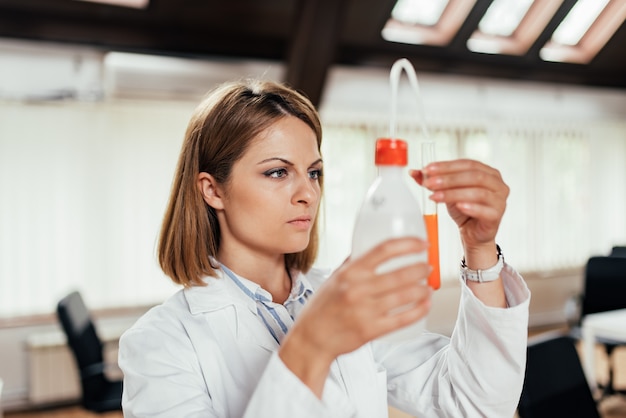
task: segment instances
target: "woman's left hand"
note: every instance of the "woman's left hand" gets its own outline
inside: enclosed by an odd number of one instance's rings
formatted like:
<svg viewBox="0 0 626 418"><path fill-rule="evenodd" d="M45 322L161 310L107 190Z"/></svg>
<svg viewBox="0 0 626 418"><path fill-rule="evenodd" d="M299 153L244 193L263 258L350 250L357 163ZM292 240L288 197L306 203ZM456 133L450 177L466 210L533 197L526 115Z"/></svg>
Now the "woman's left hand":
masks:
<svg viewBox="0 0 626 418"><path fill-rule="evenodd" d="M434 162L428 165L421 170L413 170L410 174L418 183L433 192L429 198L438 203L446 204L448 212L459 228L460 233L466 252L493 244L506 207L506 200L509 194L509 188L504 182L499 171L478 161L466 159L459 160Z"/></svg>

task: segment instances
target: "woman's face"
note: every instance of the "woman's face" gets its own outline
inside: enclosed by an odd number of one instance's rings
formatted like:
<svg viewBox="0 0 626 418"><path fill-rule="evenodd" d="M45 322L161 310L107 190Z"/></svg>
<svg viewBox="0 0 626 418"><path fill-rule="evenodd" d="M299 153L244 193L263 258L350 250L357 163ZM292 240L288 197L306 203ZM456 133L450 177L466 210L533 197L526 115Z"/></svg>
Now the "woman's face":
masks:
<svg viewBox="0 0 626 418"><path fill-rule="evenodd" d="M234 164L228 184L219 190L222 209L217 211L221 230L220 255L224 251L235 251L242 255L241 251L274 256L303 251L308 245L312 227L316 218L321 195L319 179L323 167L315 134L309 126L296 117L288 116L281 119L262 132L253 140L241 159Z"/></svg>

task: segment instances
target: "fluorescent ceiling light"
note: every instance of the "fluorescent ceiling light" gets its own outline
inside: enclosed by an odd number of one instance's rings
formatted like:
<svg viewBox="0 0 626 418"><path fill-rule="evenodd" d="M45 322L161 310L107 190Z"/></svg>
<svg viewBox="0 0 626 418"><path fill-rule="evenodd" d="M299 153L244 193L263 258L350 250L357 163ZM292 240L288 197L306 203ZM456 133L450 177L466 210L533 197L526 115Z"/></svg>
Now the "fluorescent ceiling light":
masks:
<svg viewBox="0 0 626 418"><path fill-rule="evenodd" d="M553 34L552 39L554 42L565 45L576 45L608 4L609 0L578 0L566 17L561 23Z"/></svg>
<svg viewBox="0 0 626 418"><path fill-rule="evenodd" d="M131 8L142 9L146 8L148 5L150 0L76 0L79 1L83 1L102 4L112 5Z"/></svg>
<svg viewBox="0 0 626 418"><path fill-rule="evenodd" d="M479 24L480 31L488 35L509 36L515 31L533 3L533 0L494 0L481 20Z"/></svg>
<svg viewBox="0 0 626 418"><path fill-rule="evenodd" d="M419 24L429 26L435 25L439 20L444 10L448 3L448 0L398 0L395 5L392 11L392 18L398 21L413 24Z"/></svg>

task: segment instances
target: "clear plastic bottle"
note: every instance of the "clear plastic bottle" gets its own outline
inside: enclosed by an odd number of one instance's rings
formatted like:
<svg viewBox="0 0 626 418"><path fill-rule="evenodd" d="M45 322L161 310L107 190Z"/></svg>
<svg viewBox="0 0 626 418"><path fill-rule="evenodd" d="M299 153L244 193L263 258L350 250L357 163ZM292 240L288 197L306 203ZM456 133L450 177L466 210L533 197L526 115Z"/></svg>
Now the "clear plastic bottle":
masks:
<svg viewBox="0 0 626 418"><path fill-rule="evenodd" d="M376 165L378 169L378 176L370 187L357 217L353 234L352 249L352 256L357 257L363 254L386 239L412 236L427 239L426 230L419 203L407 185L405 168L407 164L407 143L399 139L393 139L381 138L376 141ZM426 320L424 319L380 338L389 341L402 341L413 338L423 332ZM419 254L397 257L379 266L378 272L382 272L394 270L411 263L428 261L428 253L425 251Z"/></svg>

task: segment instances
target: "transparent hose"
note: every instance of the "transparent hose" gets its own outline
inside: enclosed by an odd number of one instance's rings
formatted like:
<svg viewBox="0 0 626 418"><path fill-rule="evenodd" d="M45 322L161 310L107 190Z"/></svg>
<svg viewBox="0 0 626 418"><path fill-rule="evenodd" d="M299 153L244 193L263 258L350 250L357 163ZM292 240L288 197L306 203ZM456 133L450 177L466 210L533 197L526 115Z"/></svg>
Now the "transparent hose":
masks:
<svg viewBox="0 0 626 418"><path fill-rule="evenodd" d="M405 57L396 61L393 65L390 71L391 99L391 108L389 130L389 138L396 139L397 112L397 98L400 79L403 70L405 71L415 96L419 113L420 125L426 141L422 143L422 166L435 161L434 142L430 140L430 136L425 121L425 116L420 98L420 92L417 77L413 66ZM428 257L429 263L433 268L433 270L428 278L429 285L434 289L439 289L440 285L440 269L439 258L438 227L437 204L428 198L429 192L426 188L422 188L422 201L423 215L427 231L428 239L430 243Z"/></svg>
<svg viewBox="0 0 626 418"><path fill-rule="evenodd" d="M430 138L425 121L425 117L421 100L420 99L420 91L416 73L412 65L408 59L403 58L396 61L393 65L390 71L391 101L391 109L389 129L389 138L396 138L397 113L397 103L398 89L401 75L403 69L406 73L410 84L414 92L420 117L420 123L424 136L428 139Z"/></svg>

